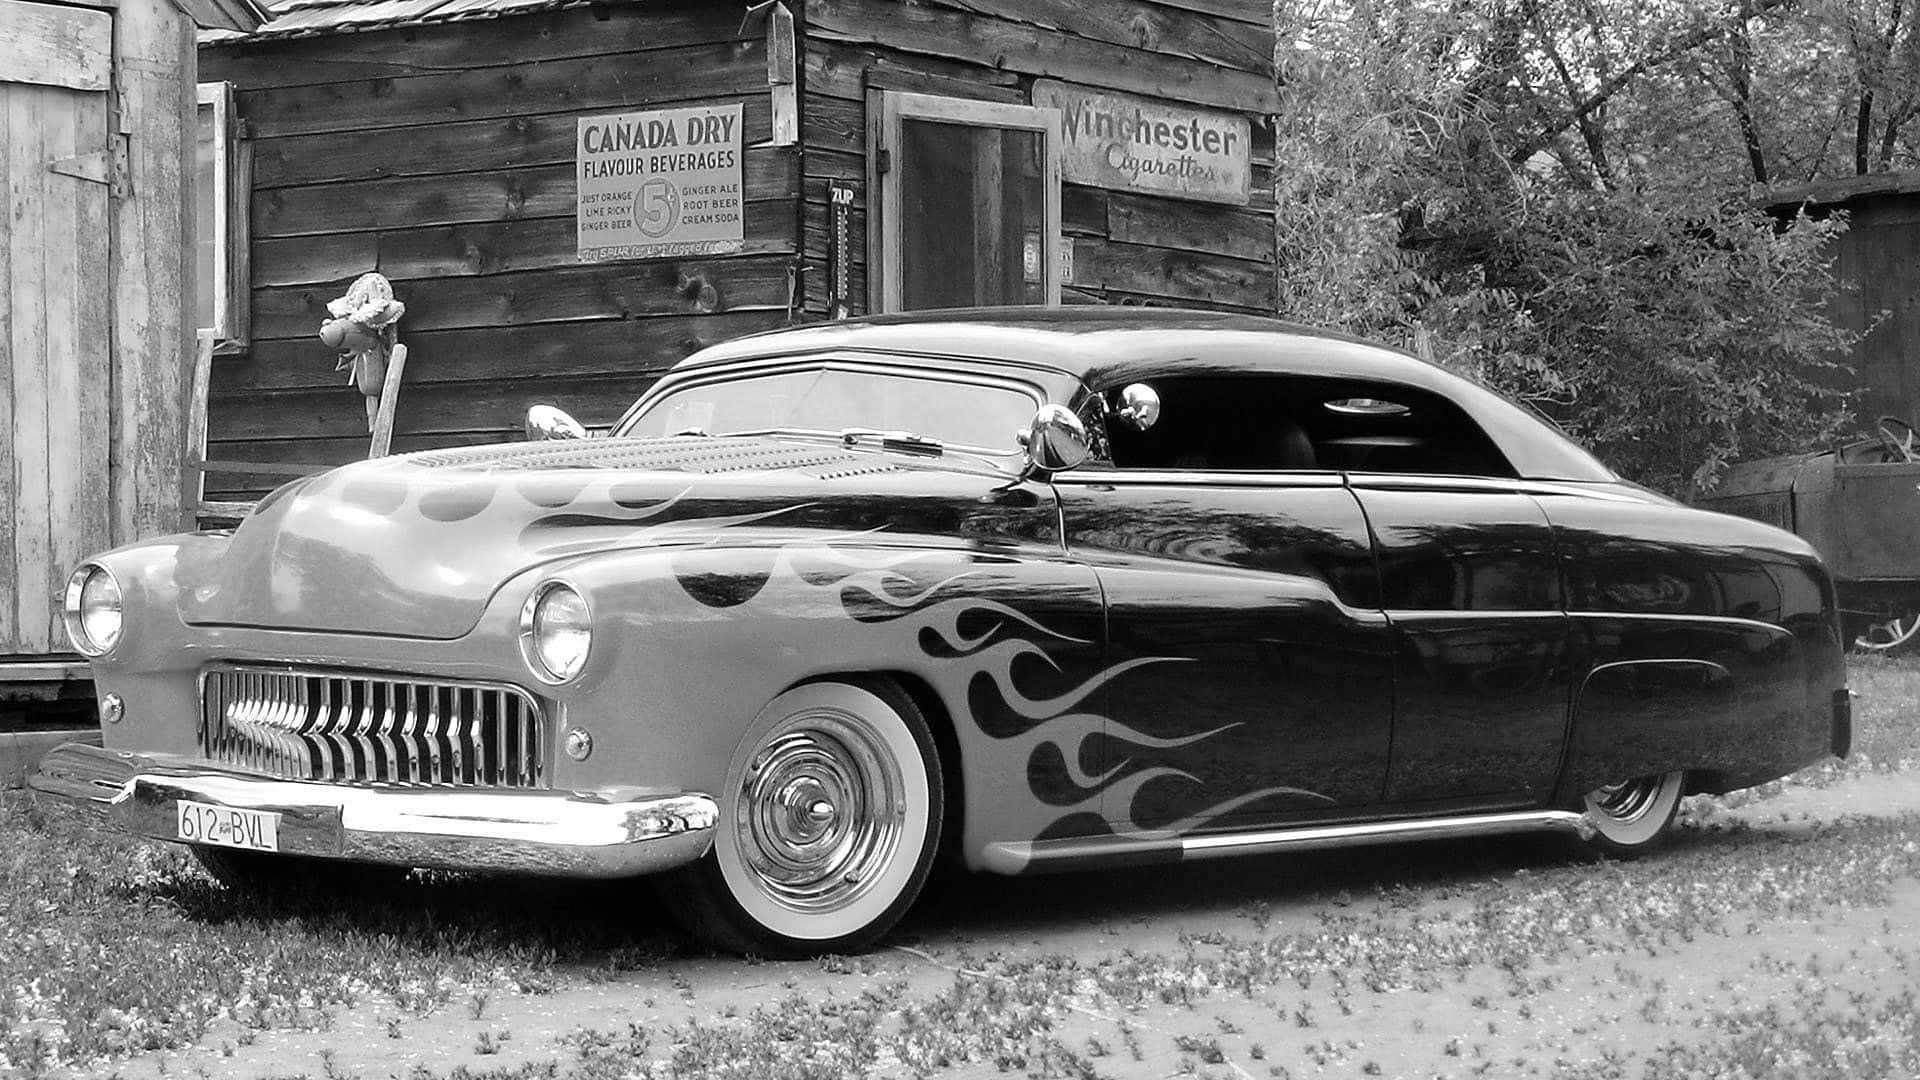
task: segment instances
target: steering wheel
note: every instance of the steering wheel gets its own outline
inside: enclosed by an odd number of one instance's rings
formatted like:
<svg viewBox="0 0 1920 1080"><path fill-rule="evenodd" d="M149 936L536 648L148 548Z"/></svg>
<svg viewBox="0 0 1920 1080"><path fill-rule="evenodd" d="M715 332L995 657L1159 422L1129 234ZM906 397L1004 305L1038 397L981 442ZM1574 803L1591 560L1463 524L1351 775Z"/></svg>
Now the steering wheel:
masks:
<svg viewBox="0 0 1920 1080"><path fill-rule="evenodd" d="M1878 433L1883 445L1890 455L1889 460L1896 462L1920 462L1920 447L1916 447L1916 433L1912 425L1897 417L1885 416L1878 420ZM1894 427L1904 430L1904 437L1895 434Z"/></svg>

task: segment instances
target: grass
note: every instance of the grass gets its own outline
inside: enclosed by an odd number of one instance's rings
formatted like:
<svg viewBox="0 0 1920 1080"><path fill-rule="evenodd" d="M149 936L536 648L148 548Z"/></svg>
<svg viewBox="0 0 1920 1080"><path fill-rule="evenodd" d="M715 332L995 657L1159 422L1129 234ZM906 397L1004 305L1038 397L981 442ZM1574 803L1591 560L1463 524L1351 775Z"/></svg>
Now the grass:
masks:
<svg viewBox="0 0 1920 1080"><path fill-rule="evenodd" d="M659 921L657 911L639 919L601 918L582 922L555 916L585 902L612 912L648 910L635 890L479 881L451 876L414 882L384 897L313 897L245 903L211 883L180 847L150 844L39 817L16 792L0 806L0 942L0 1071L31 1076L53 1065L89 1065L139 1051L185 1045L225 1020L243 1033L273 1028L322 1028L331 1009L373 997L416 1015L454 1003L484 1002L495 991L541 992L555 985L560 967L628 968L650 965L671 951L670 938L641 928Z"/></svg>
<svg viewBox="0 0 1920 1080"><path fill-rule="evenodd" d="M1630 863L1556 865L1470 886L1441 912L1381 900L1325 914L1312 929L1243 938L1211 933L1172 953L962 957L950 985L915 997L902 983L882 980L851 996L788 995L737 1017L690 1022L653 1031L577 1031L564 1038L569 1056L496 1073L464 1073L471 1080L541 1075L578 1080L641 1076L664 1080L927 1076L959 1067L1049 1078L1124 1074L1140 1056L1133 1025L1148 1017L1166 1026L1181 1074L1236 1076L1275 1053L1256 1041L1237 1052L1226 1035L1274 1035L1292 1029L1292 1020L1269 1019L1266 1032L1250 1031L1208 1014L1214 1004L1254 1001L1272 1019L1272 1005L1310 995L1334 1001L1417 992L1453 993L1475 973L1498 972L1506 998L1475 996L1483 1009L1552 989L1555 962L1609 954L1648 1010L1661 1011L1665 986L1624 968L1699 939L1719 939L1733 950L1763 922L1804 920L1884 903L1897 883L1920 876L1919 817L1825 825L1802 833L1766 834L1731 827L1683 838L1670 855ZM1740 1061L1752 1080L1797 1076L1912 1077L1920 1052L1911 991L1872 1001L1820 995L1818 968L1808 965L1790 998L1714 1015L1704 1041L1663 1048L1643 1063L1615 1061L1561 1070L1557 1080L1660 1080L1736 1074L1712 1062ZM1317 1066L1341 1063L1363 1076L1385 1071L1361 1043L1314 1036L1300 1053ZM1433 1032L1432 1061L1464 1061L1481 1055L1471 1036ZM1792 1066L1814 1053L1854 1066L1854 1072L1797 1073ZM1285 1064L1269 1063L1261 1074L1288 1075ZM1504 1018L1481 1025L1488 1036L1498 1035Z"/></svg>

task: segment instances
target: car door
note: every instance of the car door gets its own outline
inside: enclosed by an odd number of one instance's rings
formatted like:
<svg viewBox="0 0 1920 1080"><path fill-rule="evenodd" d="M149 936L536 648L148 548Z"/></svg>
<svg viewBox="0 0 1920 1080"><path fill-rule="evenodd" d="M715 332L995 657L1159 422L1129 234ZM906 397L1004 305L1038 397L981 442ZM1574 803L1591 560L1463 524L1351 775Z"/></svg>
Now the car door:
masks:
<svg viewBox="0 0 1920 1080"><path fill-rule="evenodd" d="M1353 816L1379 801L1387 775L1392 709L1392 630L1378 607L1375 569L1361 507L1338 473L1320 469L1288 437L1272 402L1279 390L1254 378L1214 377L1157 382L1163 406L1158 429L1132 438L1116 430L1108 461L1055 477L1067 547L1098 574L1108 610L1107 682L1098 701L1109 723L1106 743L1079 765L1087 781L1105 786L1105 816L1115 833L1184 832Z"/></svg>
<svg viewBox="0 0 1920 1080"><path fill-rule="evenodd" d="M1396 706L1386 803L1407 810L1536 805L1550 799L1563 756L1570 701L1568 662L1569 628L1552 526L1541 506L1467 414L1439 395L1412 387L1378 384L1352 390L1359 396L1325 401L1322 446L1330 460L1346 466L1347 479L1369 522L1380 568L1380 599L1395 638Z"/></svg>

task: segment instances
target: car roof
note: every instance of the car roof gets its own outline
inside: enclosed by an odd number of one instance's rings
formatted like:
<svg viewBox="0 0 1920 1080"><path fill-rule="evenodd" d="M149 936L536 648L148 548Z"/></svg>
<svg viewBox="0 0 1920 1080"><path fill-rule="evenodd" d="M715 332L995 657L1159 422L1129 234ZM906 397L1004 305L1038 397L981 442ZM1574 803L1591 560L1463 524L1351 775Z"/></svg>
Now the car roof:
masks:
<svg viewBox="0 0 1920 1080"><path fill-rule="evenodd" d="M1087 305L1064 307L985 308L915 312L818 323L750 335L701 350L673 367L676 374L740 361L850 353L976 361L1044 370L1098 390L1153 377L1261 371L1394 382L1438 393L1462 406L1487 431L1523 478L1605 481L1618 478L1544 419L1477 383L1408 352L1348 335L1251 315L1179 309Z"/></svg>
<svg viewBox="0 0 1920 1080"><path fill-rule="evenodd" d="M1322 367L1310 361L1331 351L1343 354L1363 375L1404 379L1414 369L1440 370L1414 355L1344 334L1252 315L1181 309L1082 305L1078 306L955 309L875 316L765 331L702 350L675 365L677 370L744 359L817 352L852 351L973 358L1048 368L1092 384L1123 378L1135 372L1185 368L1225 349L1235 354L1235 365L1295 371Z"/></svg>

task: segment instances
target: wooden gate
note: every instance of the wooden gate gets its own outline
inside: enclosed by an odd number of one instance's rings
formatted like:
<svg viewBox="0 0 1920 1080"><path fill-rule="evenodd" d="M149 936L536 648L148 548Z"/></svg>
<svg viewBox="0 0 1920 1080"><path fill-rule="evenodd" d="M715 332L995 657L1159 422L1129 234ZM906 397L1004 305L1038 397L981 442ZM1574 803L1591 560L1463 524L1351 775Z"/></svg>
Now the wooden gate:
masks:
<svg viewBox="0 0 1920 1080"><path fill-rule="evenodd" d="M0 168L6 179L8 217L0 241L0 442L7 464L0 472L0 533L0 657L40 656L69 650L59 626L58 597L66 575L81 558L111 545L109 453L112 399L109 188L114 173L109 135L113 15L105 10L0 0Z"/></svg>

